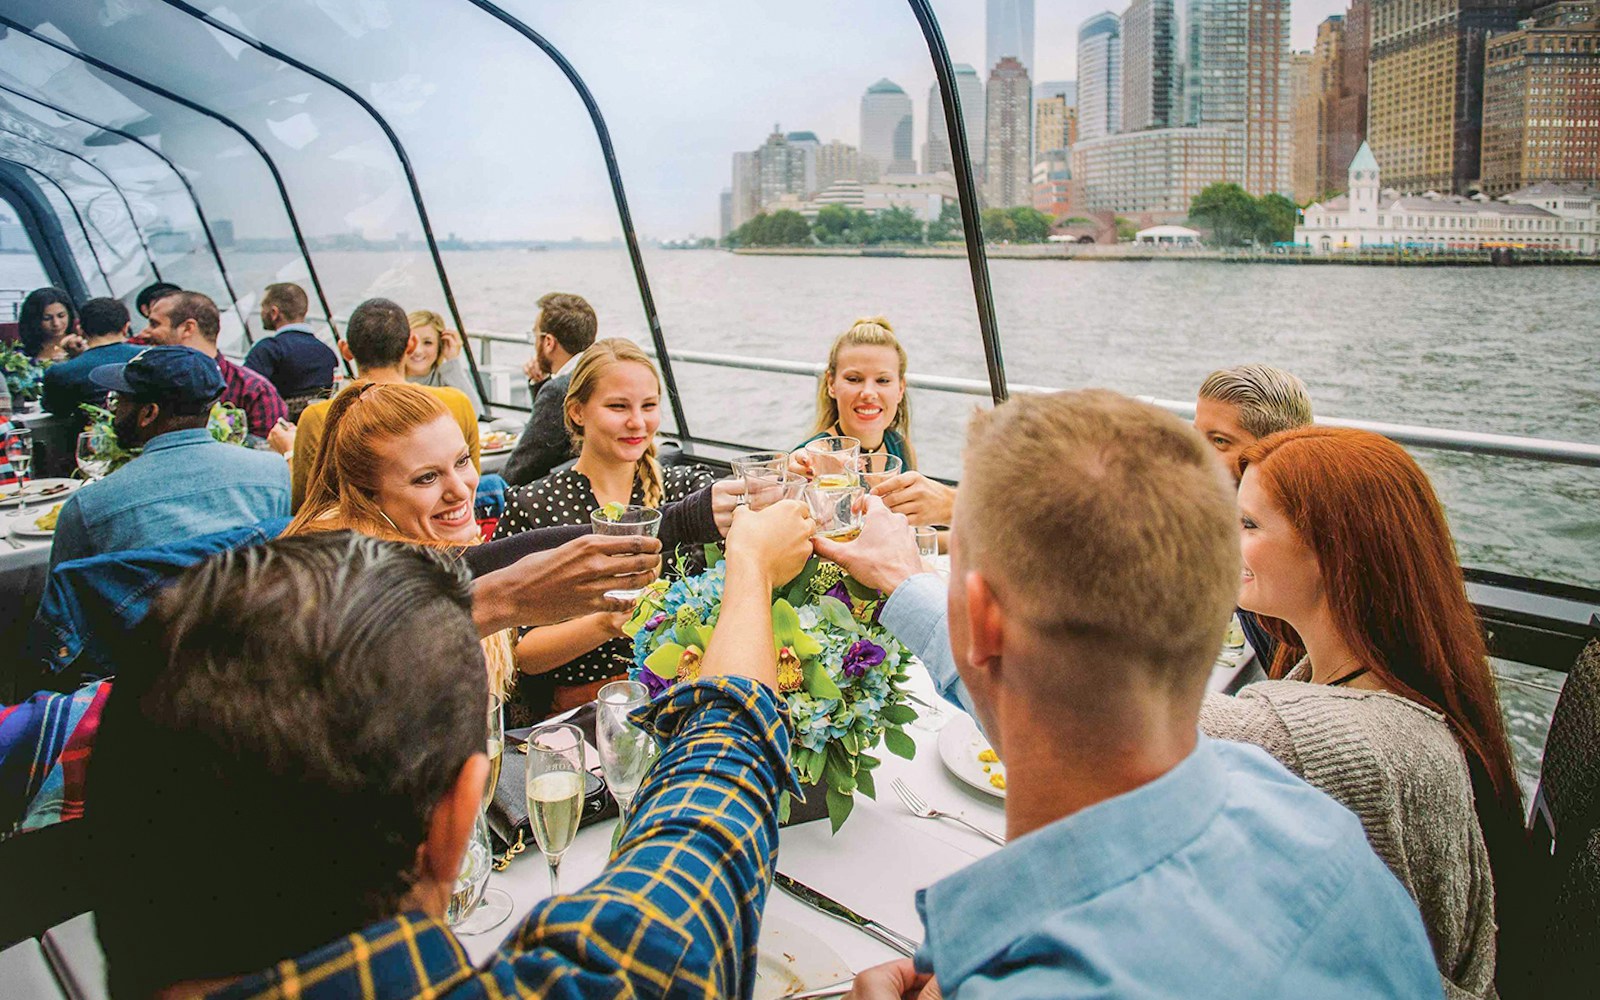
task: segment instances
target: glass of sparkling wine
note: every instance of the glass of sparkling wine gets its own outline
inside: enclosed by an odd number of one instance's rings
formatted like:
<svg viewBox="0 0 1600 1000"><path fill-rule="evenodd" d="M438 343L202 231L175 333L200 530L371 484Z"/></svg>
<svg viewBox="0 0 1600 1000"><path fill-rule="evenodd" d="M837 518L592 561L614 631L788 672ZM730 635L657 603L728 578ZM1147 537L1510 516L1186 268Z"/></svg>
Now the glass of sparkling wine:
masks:
<svg viewBox="0 0 1600 1000"><path fill-rule="evenodd" d="M859 455L858 466L863 484L869 491L901 474L903 470L903 462L899 457L885 452Z"/></svg>
<svg viewBox="0 0 1600 1000"><path fill-rule="evenodd" d="M813 474L813 480L817 486L829 488L853 485L859 481L860 440L846 435L820 438L807 444L805 449Z"/></svg>
<svg viewBox="0 0 1600 1000"><path fill-rule="evenodd" d="M448 923L462 933L476 933L481 932L465 930L483 898L492 865L487 826L484 816L479 813L447 906L446 918Z"/></svg>
<svg viewBox="0 0 1600 1000"><path fill-rule="evenodd" d="M110 461L101 457L94 443L94 435L88 431L78 434L76 449L76 465L87 480L93 481L104 477L107 473Z"/></svg>
<svg viewBox="0 0 1600 1000"><path fill-rule="evenodd" d="M529 734L527 748L526 792L530 824L537 843L549 865L552 895L559 894L559 862L576 837L583 809L586 768L583 733L576 726L562 723L538 727Z"/></svg>
<svg viewBox="0 0 1600 1000"><path fill-rule="evenodd" d="M509 894L499 888L490 888L482 891L480 899L451 922L458 934L469 935L483 933L501 924L512 913L513 903ZM489 760L489 770L483 798L483 807L478 822L483 825L486 851L488 847L486 814L493 800L502 765L504 744L503 710L499 699L491 695L487 715L487 735L486 750ZM474 862L470 845L469 852L463 863L462 878Z"/></svg>
<svg viewBox="0 0 1600 1000"><path fill-rule="evenodd" d="M593 532L598 535L625 536L645 536L656 537L659 533L661 514L657 509L636 505L622 506L619 511L616 506L607 506L591 512L591 524ZM604 596L611 599L636 601L646 592L647 588L609 590Z"/></svg>
<svg viewBox="0 0 1600 1000"><path fill-rule="evenodd" d="M619 807L620 825L626 827L632 800L657 754L656 739L630 722L630 713L648 703L648 693L642 683L629 680L619 680L607 684L598 691L596 724L597 746L607 784Z"/></svg>
<svg viewBox="0 0 1600 1000"><path fill-rule="evenodd" d="M6 447L6 458L18 480L18 509L16 516L20 518L26 515L27 494L26 490L27 474L31 465L32 449L32 437L31 430L25 427L13 425Z"/></svg>

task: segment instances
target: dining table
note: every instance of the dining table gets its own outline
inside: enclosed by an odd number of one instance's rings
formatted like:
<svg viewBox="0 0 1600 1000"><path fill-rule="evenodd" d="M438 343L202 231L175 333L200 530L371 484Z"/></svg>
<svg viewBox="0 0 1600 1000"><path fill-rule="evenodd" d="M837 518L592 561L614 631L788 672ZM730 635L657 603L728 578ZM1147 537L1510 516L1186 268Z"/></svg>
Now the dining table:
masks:
<svg viewBox="0 0 1600 1000"><path fill-rule="evenodd" d="M11 529L18 524L28 524L48 510L48 504L31 505L25 515L20 515L14 507L0 507L0 648L6 652L0 659L0 705L10 704L30 693L20 689L32 684L39 676L37 664L29 662L22 652L26 649L30 626L43 593L47 577L52 540L48 537L15 537Z"/></svg>

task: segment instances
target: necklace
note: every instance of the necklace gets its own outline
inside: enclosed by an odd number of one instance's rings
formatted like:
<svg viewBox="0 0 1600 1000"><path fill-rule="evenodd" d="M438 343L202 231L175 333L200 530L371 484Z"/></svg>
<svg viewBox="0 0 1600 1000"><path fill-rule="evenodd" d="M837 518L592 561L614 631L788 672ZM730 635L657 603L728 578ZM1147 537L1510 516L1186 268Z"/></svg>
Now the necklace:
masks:
<svg viewBox="0 0 1600 1000"><path fill-rule="evenodd" d="M1353 680L1370 672L1370 667L1362 666L1339 677L1333 680L1328 682L1328 686L1342 686Z"/></svg>

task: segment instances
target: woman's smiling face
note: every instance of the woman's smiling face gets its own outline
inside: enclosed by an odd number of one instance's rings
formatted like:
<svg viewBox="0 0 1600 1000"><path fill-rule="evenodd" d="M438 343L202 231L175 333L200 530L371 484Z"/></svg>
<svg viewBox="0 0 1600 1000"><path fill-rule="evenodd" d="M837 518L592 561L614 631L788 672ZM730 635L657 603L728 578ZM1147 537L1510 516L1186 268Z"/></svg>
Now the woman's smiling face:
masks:
<svg viewBox="0 0 1600 1000"><path fill-rule="evenodd" d="M905 392L905 384L900 374L899 354L893 347L876 345L851 345L838 351L836 368L829 386L830 394L838 404L840 429L843 434L867 441L880 440L885 430L892 426Z"/></svg>
<svg viewBox="0 0 1600 1000"><path fill-rule="evenodd" d="M439 333L431 326L412 327L411 332L415 340L415 347L406 355L406 374L410 377L424 377L430 373L439 353L440 341Z"/></svg>
<svg viewBox="0 0 1600 1000"><path fill-rule="evenodd" d="M629 464L639 461L653 441L662 419L659 402L659 384L655 371L648 365L626 361L610 365L597 380L587 403L571 403L574 421L583 429L583 454L610 463Z"/></svg>
<svg viewBox="0 0 1600 1000"><path fill-rule="evenodd" d="M375 441L373 449L379 456L381 472L374 501L401 534L419 541L441 541L466 544L480 536L473 509L479 474L473 465L462 432L453 418L443 415L409 432Z"/></svg>

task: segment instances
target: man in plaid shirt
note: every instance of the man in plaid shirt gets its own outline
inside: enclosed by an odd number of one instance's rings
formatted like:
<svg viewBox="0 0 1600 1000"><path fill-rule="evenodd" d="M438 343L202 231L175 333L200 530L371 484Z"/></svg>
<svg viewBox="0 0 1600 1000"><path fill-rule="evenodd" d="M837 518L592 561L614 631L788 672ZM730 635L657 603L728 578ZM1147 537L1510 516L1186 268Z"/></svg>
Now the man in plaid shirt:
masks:
<svg viewBox="0 0 1600 1000"><path fill-rule="evenodd" d="M292 538L219 556L189 571L159 602L130 648L149 650L149 662L120 674L90 774L89 815L104 835L106 896L96 911L114 997L164 992L236 998L748 997L753 988L760 917L773 870L778 793L792 786L785 715L777 695L769 594L804 566L813 524L798 502L737 515L729 535L724 606L698 682L678 685L640 716L662 741L662 754L638 794L636 811L605 872L585 889L540 902L481 967L472 967L443 917L481 800L488 768L484 714L488 688L465 575L437 553L340 533Z"/></svg>
<svg viewBox="0 0 1600 1000"><path fill-rule="evenodd" d="M220 401L239 407L246 415L251 435L264 441L277 422L287 416L287 407L279 392L268 379L257 372L232 363L219 352L220 312L212 299L198 292L174 291L155 299L149 306L149 325L141 336L150 343L175 346L188 346L215 359L226 387Z"/></svg>

